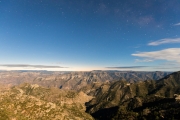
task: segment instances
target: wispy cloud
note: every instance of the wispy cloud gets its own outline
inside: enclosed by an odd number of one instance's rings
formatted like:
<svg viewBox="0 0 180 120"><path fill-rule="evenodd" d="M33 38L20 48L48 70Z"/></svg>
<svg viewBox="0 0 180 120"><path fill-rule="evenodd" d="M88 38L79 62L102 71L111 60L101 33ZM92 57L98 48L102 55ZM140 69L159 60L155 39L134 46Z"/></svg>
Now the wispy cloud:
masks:
<svg viewBox="0 0 180 120"><path fill-rule="evenodd" d="M178 67L176 66L180 66L180 64L177 62L166 62L158 64L161 66L170 66L170 67L174 66Z"/></svg>
<svg viewBox="0 0 180 120"><path fill-rule="evenodd" d="M175 43L180 43L180 38L164 38L166 39L162 39L152 42L148 43L148 45L153 46L157 46L162 44Z"/></svg>
<svg viewBox="0 0 180 120"><path fill-rule="evenodd" d="M176 24L173 25L175 26L180 26L180 23L176 23Z"/></svg>
<svg viewBox="0 0 180 120"><path fill-rule="evenodd" d="M23 64L1 64L0 66L7 67L14 67L19 68L17 67L23 68L21 67L26 68L30 67L33 68L65 68L67 67L55 66L39 65L35 65Z"/></svg>
<svg viewBox="0 0 180 120"><path fill-rule="evenodd" d="M145 59L139 60L141 59L135 59L135 62L152 62L154 60L149 59Z"/></svg>
<svg viewBox="0 0 180 120"><path fill-rule="evenodd" d="M107 67L105 68L116 69L132 69L141 68L150 67L148 66L124 66L120 67Z"/></svg>
<svg viewBox="0 0 180 120"><path fill-rule="evenodd" d="M170 49L159 50L161 51L146 52L141 52L134 54L131 55L134 56L140 57L144 59L156 60L160 60L173 61L180 63L180 48L168 48Z"/></svg>
<svg viewBox="0 0 180 120"><path fill-rule="evenodd" d="M170 70L175 69L180 69L180 67L154 67L154 69L164 69L162 70L167 69L172 69Z"/></svg>

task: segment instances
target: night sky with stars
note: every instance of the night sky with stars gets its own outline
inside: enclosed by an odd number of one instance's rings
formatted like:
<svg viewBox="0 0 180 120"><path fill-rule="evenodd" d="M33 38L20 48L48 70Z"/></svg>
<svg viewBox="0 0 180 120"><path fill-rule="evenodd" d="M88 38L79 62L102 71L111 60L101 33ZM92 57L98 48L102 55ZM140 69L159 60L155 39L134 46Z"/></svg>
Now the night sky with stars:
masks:
<svg viewBox="0 0 180 120"><path fill-rule="evenodd" d="M0 0L0 70L40 70L63 71L78 71L101 70L108 70L159 71L180 71L180 0Z"/></svg>

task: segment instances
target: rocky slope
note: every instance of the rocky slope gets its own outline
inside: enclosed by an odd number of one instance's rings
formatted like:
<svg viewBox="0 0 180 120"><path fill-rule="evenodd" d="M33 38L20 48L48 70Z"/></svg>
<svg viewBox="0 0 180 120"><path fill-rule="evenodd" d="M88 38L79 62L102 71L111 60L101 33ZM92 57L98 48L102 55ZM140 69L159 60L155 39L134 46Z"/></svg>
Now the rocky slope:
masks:
<svg viewBox="0 0 180 120"><path fill-rule="evenodd" d="M88 96L82 92L66 91L60 90L56 88L48 88L40 87L39 85L35 84L32 85L28 84L24 84L11 88L3 90L0 93L0 119L3 120L35 120L39 119L44 120L71 120L69 119L78 120L93 120L93 119L89 114L85 113L86 107L85 109L84 103L89 101L93 97Z"/></svg>
<svg viewBox="0 0 180 120"><path fill-rule="evenodd" d="M85 92L86 94L94 96L94 97L90 102L86 103L87 107L87 112L89 113L97 119L101 120L106 119L133 119L131 120L138 119L162 119L166 118L171 119L178 119L180 114L180 102L178 102L180 97L179 98L180 90L180 72L175 72L157 81L152 80L142 81L137 82L132 84L126 81L122 81L108 82L102 84L96 83L94 83L83 88L81 90Z"/></svg>

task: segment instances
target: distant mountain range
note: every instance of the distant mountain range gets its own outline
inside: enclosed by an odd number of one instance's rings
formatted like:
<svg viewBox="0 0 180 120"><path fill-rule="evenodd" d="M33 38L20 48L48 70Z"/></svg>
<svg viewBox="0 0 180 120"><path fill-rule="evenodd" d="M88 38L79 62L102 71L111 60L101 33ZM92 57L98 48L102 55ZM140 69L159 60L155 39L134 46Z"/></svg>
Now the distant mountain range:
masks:
<svg viewBox="0 0 180 120"><path fill-rule="evenodd" d="M151 80L157 80L162 78L171 73L169 72L143 72L123 71L101 71L81 72L58 72L38 71L39 72L32 71L29 72L25 71L7 71L5 72L0 72L0 83L5 84L10 86L13 85L19 85L19 84L27 82L27 83L38 84L47 87L53 87L70 90L76 90L82 88L82 87L95 82L99 82L116 81L123 80L127 81L131 83L134 83L138 81Z"/></svg>

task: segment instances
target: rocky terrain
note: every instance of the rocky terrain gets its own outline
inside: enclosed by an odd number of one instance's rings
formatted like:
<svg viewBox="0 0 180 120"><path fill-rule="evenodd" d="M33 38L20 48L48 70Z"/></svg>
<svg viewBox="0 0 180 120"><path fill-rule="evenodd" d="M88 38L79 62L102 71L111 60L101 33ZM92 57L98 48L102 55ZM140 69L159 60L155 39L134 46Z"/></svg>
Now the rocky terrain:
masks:
<svg viewBox="0 0 180 120"><path fill-rule="evenodd" d="M88 96L82 92L66 91L60 90L56 88L48 88L40 87L39 85L35 84L29 85L31 84L22 84L18 86L17 86L7 89L2 90L0 93L0 119L3 120L71 120L69 119L76 120L93 120L93 119L89 114L85 113L86 108L84 104L89 101L93 97Z"/></svg>
<svg viewBox="0 0 180 120"><path fill-rule="evenodd" d="M176 72L174 73L169 75L159 80L155 81L153 80L141 81L131 84L126 81L118 81L110 83L104 83L102 84L94 83L85 87L80 90L84 91L87 95L95 96L90 102L86 103L87 107L87 112L91 114L94 118L99 120L108 119L133 119L131 120L138 119L165 119L165 118L172 119L178 119L180 116L180 104L179 100L180 88L180 72Z"/></svg>
<svg viewBox="0 0 180 120"><path fill-rule="evenodd" d="M103 71L81 72L45 72L47 71L39 72L18 72L15 71L11 72L1 72L0 85L0 119L6 120L10 119L11 120L27 119L31 120L40 119L50 119L54 120L59 119L66 120L85 120L89 119L104 120L152 120L152 119L157 120L171 119L178 120L180 117L180 72L168 73L170 72L134 72L130 71L126 72L118 71Z"/></svg>

